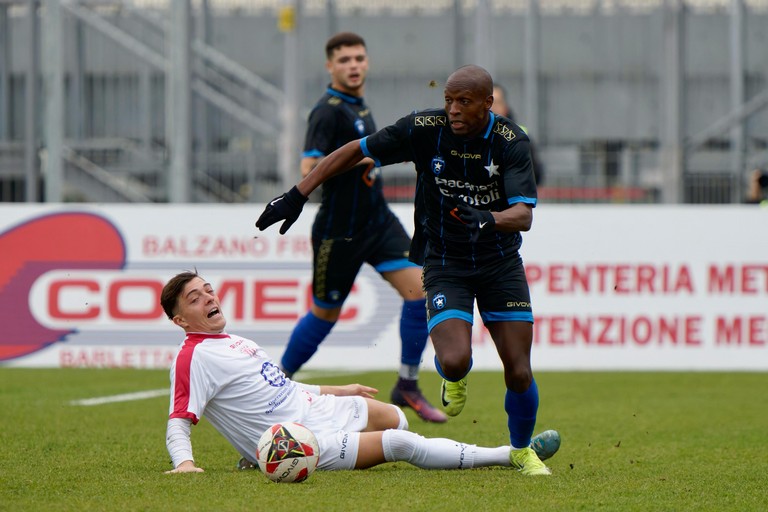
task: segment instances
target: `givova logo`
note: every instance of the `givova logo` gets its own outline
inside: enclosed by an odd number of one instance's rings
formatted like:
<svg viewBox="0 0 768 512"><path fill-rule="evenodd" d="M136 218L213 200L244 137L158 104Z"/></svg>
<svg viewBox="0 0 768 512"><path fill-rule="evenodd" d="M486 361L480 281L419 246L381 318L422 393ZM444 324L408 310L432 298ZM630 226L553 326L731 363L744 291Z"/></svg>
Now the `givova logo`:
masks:
<svg viewBox="0 0 768 512"><path fill-rule="evenodd" d="M53 269L93 270L121 269L125 266L126 250L123 238L114 225L103 217L85 212L66 212L41 216L13 227L0 234L0 318L4 331L0 341L0 361L27 355L58 341L73 333L76 329L51 329L43 326L34 318L27 299L30 288L39 276Z"/></svg>

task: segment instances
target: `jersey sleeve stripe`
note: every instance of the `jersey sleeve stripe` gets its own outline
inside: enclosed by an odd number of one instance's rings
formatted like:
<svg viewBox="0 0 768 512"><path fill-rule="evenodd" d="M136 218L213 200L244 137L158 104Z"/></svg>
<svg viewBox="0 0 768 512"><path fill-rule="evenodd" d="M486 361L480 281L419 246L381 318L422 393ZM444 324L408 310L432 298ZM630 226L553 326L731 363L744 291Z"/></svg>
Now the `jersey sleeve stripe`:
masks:
<svg viewBox="0 0 768 512"><path fill-rule="evenodd" d="M371 154L367 146L367 136L360 140L360 146L364 156L368 157L373 159L376 167L381 167L381 162L375 156Z"/></svg>
<svg viewBox="0 0 768 512"><path fill-rule="evenodd" d="M191 420L195 425L199 420L196 415L188 411L190 395L190 373L192 357L196 344L194 345L188 345L182 348L177 357L174 375L174 385L173 410L169 418L186 418Z"/></svg>
<svg viewBox="0 0 768 512"><path fill-rule="evenodd" d="M523 203L530 204L535 207L537 203L537 198L531 198L523 196L516 196L508 199L508 204L511 205L518 203Z"/></svg>
<svg viewBox="0 0 768 512"><path fill-rule="evenodd" d="M323 152L317 149L313 149L311 150L305 151L302 153L302 157L305 158L318 158L326 156Z"/></svg>

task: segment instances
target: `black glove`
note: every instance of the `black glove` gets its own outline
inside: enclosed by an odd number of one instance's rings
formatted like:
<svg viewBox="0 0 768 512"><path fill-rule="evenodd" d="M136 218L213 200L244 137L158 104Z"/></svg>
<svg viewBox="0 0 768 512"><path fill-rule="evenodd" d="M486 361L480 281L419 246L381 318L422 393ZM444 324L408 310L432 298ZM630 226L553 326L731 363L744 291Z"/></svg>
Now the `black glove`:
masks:
<svg viewBox="0 0 768 512"><path fill-rule="evenodd" d="M479 238L482 230L491 230L495 224L495 220L491 212L486 210L480 210L472 207L462 200L457 200L458 215L461 221L465 223L470 233L470 242L475 243Z"/></svg>
<svg viewBox="0 0 768 512"><path fill-rule="evenodd" d="M262 231L281 220L285 220L279 230L279 234L285 234L290 227L298 218L308 198L302 195L298 190L296 185L286 193L270 201L254 225Z"/></svg>

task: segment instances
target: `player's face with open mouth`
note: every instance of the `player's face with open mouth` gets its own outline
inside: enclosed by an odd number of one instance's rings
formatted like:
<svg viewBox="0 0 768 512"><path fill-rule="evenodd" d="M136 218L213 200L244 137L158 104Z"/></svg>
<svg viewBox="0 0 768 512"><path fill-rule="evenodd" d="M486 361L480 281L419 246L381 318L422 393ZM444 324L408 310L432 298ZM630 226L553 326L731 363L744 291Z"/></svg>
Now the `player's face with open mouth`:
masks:
<svg viewBox="0 0 768 512"><path fill-rule="evenodd" d="M462 135L470 138L479 134L486 127L488 109L490 108L489 99L479 91L459 86L452 86L448 85L444 91L445 99L445 109L448 114L450 128L457 135Z"/></svg>
<svg viewBox="0 0 768 512"><path fill-rule="evenodd" d="M197 332L218 333L223 331L226 324L226 320L221 310L219 299L211 285L200 278L196 277L187 283L178 301L178 311L173 319L175 323L183 328L188 332Z"/></svg>
<svg viewBox="0 0 768 512"><path fill-rule="evenodd" d="M365 47L361 45L343 46L335 50L331 60L326 62L326 66L331 76L331 83L334 88L349 95L357 95L360 88L364 85L368 69L368 64L367 53Z"/></svg>

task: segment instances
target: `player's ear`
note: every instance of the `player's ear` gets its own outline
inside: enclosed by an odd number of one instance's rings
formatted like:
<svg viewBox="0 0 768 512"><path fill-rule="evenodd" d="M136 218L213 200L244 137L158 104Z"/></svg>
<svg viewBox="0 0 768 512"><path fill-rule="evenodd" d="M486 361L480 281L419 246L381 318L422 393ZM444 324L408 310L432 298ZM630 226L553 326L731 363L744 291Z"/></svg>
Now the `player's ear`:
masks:
<svg viewBox="0 0 768 512"><path fill-rule="evenodd" d="M494 98L492 94L488 96L487 96L485 100L485 109L486 111L490 111L492 107L494 100Z"/></svg>
<svg viewBox="0 0 768 512"><path fill-rule="evenodd" d="M185 328L188 327L188 324L184 318L178 314L171 319L174 324L177 325L183 329L187 329Z"/></svg>

